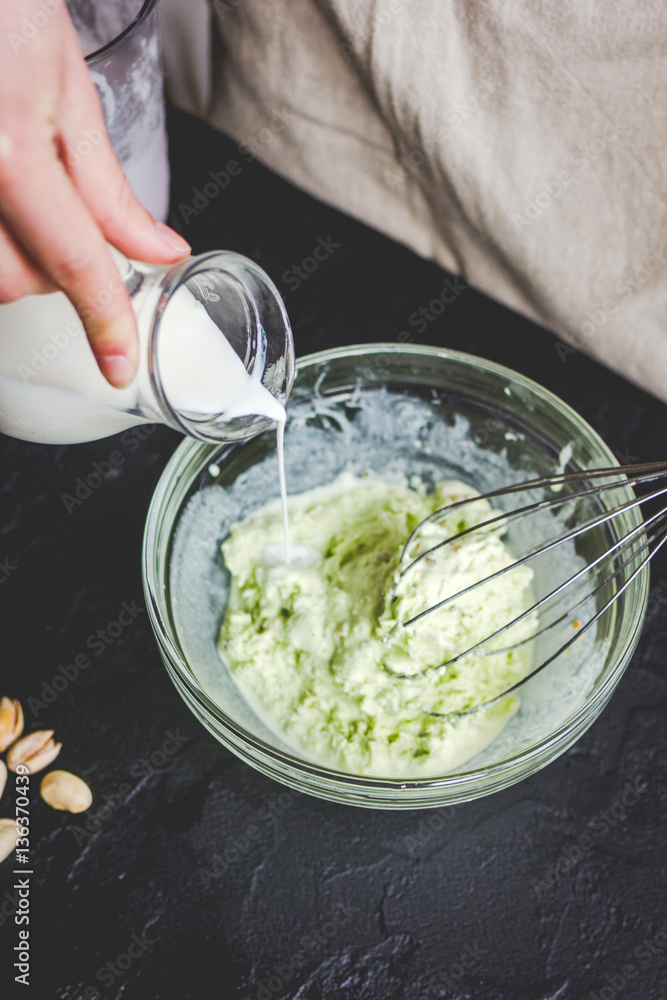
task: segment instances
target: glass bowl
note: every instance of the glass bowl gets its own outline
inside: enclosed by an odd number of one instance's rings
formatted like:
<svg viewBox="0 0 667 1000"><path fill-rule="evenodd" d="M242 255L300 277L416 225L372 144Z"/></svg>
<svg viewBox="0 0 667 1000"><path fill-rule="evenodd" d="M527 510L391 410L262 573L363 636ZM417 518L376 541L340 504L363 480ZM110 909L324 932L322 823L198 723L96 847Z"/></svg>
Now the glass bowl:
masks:
<svg viewBox="0 0 667 1000"><path fill-rule="evenodd" d="M540 769L567 749L596 719L612 694L639 640L648 597L648 570L645 566L577 644L522 686L520 708L492 743L455 772L406 778L361 776L328 767L292 746L266 724L243 695L218 653L216 644L230 580L219 549L231 523L278 495L275 431L265 431L248 442L222 446L187 440L178 448L159 479L147 517L143 551L144 590L151 621L167 671L192 712L221 743L258 770L297 790L337 802L379 808L437 807L478 797L508 786ZM286 457L288 491L293 494L329 481L342 470L385 475L418 475L428 483L440 479L463 479L482 492L541 475L616 465L615 457L594 430L566 404L538 384L505 367L459 352L427 346L380 344L330 350L300 359L288 409ZM536 569L535 588L537 598L566 569L590 563L615 540L643 523L635 508L563 548L558 546ZM548 513L538 523L538 539L634 497L626 484L598 498L567 502L565 521ZM520 530L507 536L511 550L520 550L527 542ZM630 559L614 584L620 590L635 565ZM544 656L537 639L536 659Z"/></svg>

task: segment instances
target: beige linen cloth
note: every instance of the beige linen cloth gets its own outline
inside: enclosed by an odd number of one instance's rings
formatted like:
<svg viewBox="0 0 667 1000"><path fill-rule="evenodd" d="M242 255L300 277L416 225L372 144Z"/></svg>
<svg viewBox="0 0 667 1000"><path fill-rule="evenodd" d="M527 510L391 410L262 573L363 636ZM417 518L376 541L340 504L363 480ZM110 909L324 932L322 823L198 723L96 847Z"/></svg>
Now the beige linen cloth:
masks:
<svg viewBox="0 0 667 1000"><path fill-rule="evenodd" d="M371 225L463 277L471 285L555 331L570 342L667 400L667 6L658 0L213 0L163 0L167 77L171 99L243 143L264 163L312 194Z"/></svg>

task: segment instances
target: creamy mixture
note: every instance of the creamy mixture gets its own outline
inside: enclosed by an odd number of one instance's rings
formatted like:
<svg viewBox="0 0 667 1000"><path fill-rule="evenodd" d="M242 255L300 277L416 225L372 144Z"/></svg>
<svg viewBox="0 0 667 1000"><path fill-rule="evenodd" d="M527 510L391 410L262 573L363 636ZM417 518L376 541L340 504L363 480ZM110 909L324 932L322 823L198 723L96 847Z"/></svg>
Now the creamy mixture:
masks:
<svg viewBox="0 0 667 1000"><path fill-rule="evenodd" d="M532 659L529 640L537 628L532 614L489 645L449 666L441 666L523 612L531 603L531 569L521 566L407 627L403 624L414 615L514 561L501 538L502 525L476 531L441 548L416 564L395 588L402 549L413 528L429 514L455 500L478 495L462 482L443 481L429 494L421 483L399 484L344 475L327 486L289 497L290 563L285 564L281 507L273 502L234 525L221 550L232 577L230 598L220 633L219 651L245 694L268 724L301 752L325 764L354 773L384 776L423 776L446 772L474 756L495 737L519 705L515 694L486 710L470 715L459 714L501 694L528 673ZM489 503L482 501L457 509L444 522L428 524L410 550L413 557L443 539L494 515Z"/></svg>

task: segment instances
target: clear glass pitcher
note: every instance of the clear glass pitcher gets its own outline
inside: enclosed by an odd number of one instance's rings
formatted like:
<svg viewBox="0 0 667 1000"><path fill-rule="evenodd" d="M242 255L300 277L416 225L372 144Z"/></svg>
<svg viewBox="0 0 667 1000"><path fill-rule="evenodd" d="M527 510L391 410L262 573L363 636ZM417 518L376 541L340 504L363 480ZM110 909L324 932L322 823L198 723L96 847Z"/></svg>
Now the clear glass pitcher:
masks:
<svg viewBox="0 0 667 1000"><path fill-rule="evenodd" d="M31 296L0 306L0 431L15 437L45 443L73 443L104 437L141 423L160 422L201 440L222 442L247 439L280 419L294 379L294 346L289 321L281 295L266 273L251 260L232 252L217 251L194 256L169 268L128 261L114 250L119 267L118 288L101 289L97 297L103 305L124 282L130 293L140 335L139 370L131 385L123 389L112 388L99 371L77 313L63 292Z"/></svg>
<svg viewBox="0 0 667 1000"><path fill-rule="evenodd" d="M66 0L93 81L97 90L110 140L135 195L157 220L165 221L168 211L169 181L158 7L157 0ZM86 156L86 144L92 140L84 135L73 155Z"/></svg>

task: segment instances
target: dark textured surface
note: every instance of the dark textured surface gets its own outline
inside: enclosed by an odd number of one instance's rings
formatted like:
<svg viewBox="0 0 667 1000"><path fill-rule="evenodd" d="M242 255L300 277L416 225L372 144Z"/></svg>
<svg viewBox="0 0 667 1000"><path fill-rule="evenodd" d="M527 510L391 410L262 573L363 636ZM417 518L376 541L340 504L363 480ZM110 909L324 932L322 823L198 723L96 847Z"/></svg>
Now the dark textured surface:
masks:
<svg viewBox="0 0 667 1000"><path fill-rule="evenodd" d="M140 575L141 532L152 490L179 438L161 428L72 447L46 447L4 439L1 520L2 691L24 701L29 729L48 725L65 744L58 764L86 777L96 797L89 818L57 813L42 804L33 778L31 817L34 874L31 897L32 985L16 993L41 998L209 998L387 1000L450 997L483 1000L629 1000L667 997L665 870L667 683L664 655L667 620L667 565L655 565L649 617L640 646L609 706L589 732L567 753L533 778L489 798L440 812L391 813L350 809L287 792L222 749L190 715L165 673L143 611L108 644L95 635L117 619L124 602L143 604ZM233 144L183 115L173 114L170 125L173 163L173 219L198 251L220 247L238 250L258 260L285 293L299 354L346 343L394 339L405 330L418 341L463 349L502 362L543 383L577 408L623 458L653 459L667 454L667 411L663 405L578 353L563 350L555 338L467 289L419 333L408 317L440 292L444 274L400 247L320 204L239 156ZM0 866L0 997L11 995L14 927L11 867ZM62 497L117 448L123 459L89 498L69 512ZM243 165L226 189L186 222L181 209L231 159ZM297 289L291 269L310 255L320 238L341 244ZM83 652L91 662L65 685L59 668ZM10 777L0 815L11 815L15 783Z"/></svg>

